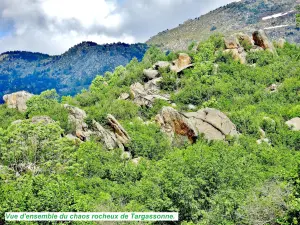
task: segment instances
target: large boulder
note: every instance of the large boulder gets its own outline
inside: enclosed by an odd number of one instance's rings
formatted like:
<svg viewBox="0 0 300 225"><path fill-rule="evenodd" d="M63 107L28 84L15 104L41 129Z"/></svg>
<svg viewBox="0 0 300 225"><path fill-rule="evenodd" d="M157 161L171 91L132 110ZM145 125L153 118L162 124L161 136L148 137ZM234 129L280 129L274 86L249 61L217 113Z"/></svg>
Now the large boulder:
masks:
<svg viewBox="0 0 300 225"><path fill-rule="evenodd" d="M164 69L168 69L171 65L169 62L165 61L160 61L156 62L153 66L154 71L155 70Z"/></svg>
<svg viewBox="0 0 300 225"><path fill-rule="evenodd" d="M159 76L159 72L157 70L151 69L144 69L143 72L144 76L149 80L151 80Z"/></svg>
<svg viewBox="0 0 300 225"><path fill-rule="evenodd" d="M274 54L276 54L276 50L273 44L268 38L264 30L258 30L253 33L253 38L255 45L256 45L263 48L265 50L267 50Z"/></svg>
<svg viewBox="0 0 300 225"><path fill-rule="evenodd" d="M248 46L252 46L254 45L254 41L253 40L249 35L242 33L237 33L236 36L240 44L244 43L245 44L250 45Z"/></svg>
<svg viewBox="0 0 300 225"><path fill-rule="evenodd" d="M286 126L287 125L294 131L300 131L300 119L299 117L295 117L297 118L294 118L286 122Z"/></svg>
<svg viewBox="0 0 300 225"><path fill-rule="evenodd" d="M160 113L156 117L156 121L160 126L162 131L168 135L171 140L174 138L175 134L176 134L188 137L188 138L191 142L195 142L195 139L196 141L198 135L197 131L194 126L185 115L179 112L173 108L171 107L163 107Z"/></svg>
<svg viewBox="0 0 300 225"><path fill-rule="evenodd" d="M185 136L193 143L194 143L199 136L203 135L205 139L210 140L225 140L226 136L234 136L238 134L236 127L225 114L215 109L208 108L200 110L196 112L186 113L181 113L174 109L170 107L164 107L159 115L156 116L156 121L161 127L162 131L166 133L172 140L175 134Z"/></svg>
<svg viewBox="0 0 300 225"><path fill-rule="evenodd" d="M170 68L173 71L177 73L179 73L188 68L193 67L192 61L190 56L188 54L184 53L179 53L179 58L174 61L173 62Z"/></svg>
<svg viewBox="0 0 300 225"><path fill-rule="evenodd" d="M5 95L4 94L3 99L7 105L8 108L12 108L16 109L21 112L27 111L25 110L27 109L26 102L34 95L24 91L19 91L21 92L17 92L10 94Z"/></svg>
<svg viewBox="0 0 300 225"><path fill-rule="evenodd" d="M80 140L84 141L88 139L90 135L90 133L88 130L88 126L85 122L87 115L85 111L77 107L72 106L67 104L65 104L64 107L68 112L69 114L68 119L70 124L74 125L76 135Z"/></svg>
<svg viewBox="0 0 300 225"><path fill-rule="evenodd" d="M121 143L125 146L129 143L130 139L129 135L128 134L124 128L122 126L116 119L113 115L109 114L107 116L108 123L112 129L118 140Z"/></svg>
<svg viewBox="0 0 300 225"><path fill-rule="evenodd" d="M134 103L140 106L143 106L152 107L152 106L156 99L161 99L167 101L169 101L169 96L165 95L163 96L159 94L159 88L158 83L161 79L162 78L158 78L156 79L152 79L154 80L148 82L144 85L143 85L140 83L136 83L130 86L131 93L134 99Z"/></svg>
<svg viewBox="0 0 300 225"><path fill-rule="evenodd" d="M113 132L106 129L97 122L93 120L92 129L91 135L95 137L97 141L102 142L105 146L107 149L111 150L117 148L124 150L124 145L118 140L116 136Z"/></svg>
<svg viewBox="0 0 300 225"><path fill-rule="evenodd" d="M239 41L235 35L230 35L232 36L225 37L224 40L225 45L226 49L236 49L240 47L240 45Z"/></svg>
<svg viewBox="0 0 300 225"><path fill-rule="evenodd" d="M203 133L205 138L209 140L223 140L228 136L234 136L238 135L238 133L235 126L226 115L218 110L210 108L205 108L207 109L203 109L196 112L186 113L185 116L193 123L197 130L199 134Z"/></svg>
<svg viewBox="0 0 300 225"><path fill-rule="evenodd" d="M73 123L75 127L75 133L76 137L83 141L88 141L93 137L97 141L103 143L107 149L112 149L119 148L123 150L125 149L125 145L131 140L128 134L125 130L120 124L112 115L108 114L107 119L107 123L110 127L110 129L106 129L97 122L93 120L89 127L85 122L87 115L85 111L79 108L66 104L63 106L68 110L69 114L69 122Z"/></svg>

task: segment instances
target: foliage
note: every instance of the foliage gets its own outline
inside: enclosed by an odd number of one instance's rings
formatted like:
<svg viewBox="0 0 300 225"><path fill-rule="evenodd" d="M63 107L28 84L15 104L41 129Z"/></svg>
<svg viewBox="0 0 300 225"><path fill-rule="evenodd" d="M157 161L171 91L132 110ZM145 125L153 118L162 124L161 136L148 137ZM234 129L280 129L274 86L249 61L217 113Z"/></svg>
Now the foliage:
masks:
<svg viewBox="0 0 300 225"><path fill-rule="evenodd" d="M38 96L34 96L26 103L28 108L27 107L26 115L29 119L30 118L34 116L42 116L46 115L50 116L53 120L60 122L60 126L68 132L73 132L73 125L69 123L68 118L68 113L66 109L57 101L59 97L55 90L53 89L54 90L50 90L40 93L42 94Z"/></svg>
<svg viewBox="0 0 300 225"><path fill-rule="evenodd" d="M161 131L157 125L151 123L145 124L139 120L135 120L135 121L128 123L126 127L132 140L128 148L133 156L137 157L139 156L146 157L150 159L162 159L166 152L170 150L170 143Z"/></svg>
<svg viewBox="0 0 300 225"><path fill-rule="evenodd" d="M300 115L299 47L288 43L281 49L277 49L278 57L273 57L270 53L263 51L248 54L248 65L243 65L233 60L231 56L223 53L222 35L216 35L199 44L198 50L191 53L195 67L186 70L179 76L167 70L162 71L161 91L165 94L170 94L172 103L180 111L188 111L190 103L196 108L213 107L225 113L235 125L240 134L238 138L209 142L200 137L193 146L181 136L177 136L173 145L155 123L154 118L164 106L170 106L169 102L157 99L151 107L139 107L132 100L132 96L127 100L118 99L121 93L130 93L130 85L136 82L144 82L143 69L150 68L155 61L164 60L173 61L179 54L173 52L166 54L152 45L141 62L134 58L127 66L119 66L115 70L96 77L88 90L84 90L74 97L63 97L60 102L55 90L47 91L30 99L27 103L28 109L24 114L0 105L0 224L4 223L3 214L8 211L152 211L179 212L180 221L175 224L294 224L299 223L300 195L299 173L300 163L300 132L289 129L285 122ZM86 110L88 126L93 119L105 126L108 113L113 114L123 126L130 136L130 141L126 146L126 150L132 154L126 158L121 150L109 150L95 139L85 142L70 140L64 137L74 131L68 122L68 113L62 105L67 103ZM47 123L32 123L32 116L48 116L57 122ZM270 143L256 144L262 135L261 128ZM279 87L273 92L268 88L274 83Z"/></svg>

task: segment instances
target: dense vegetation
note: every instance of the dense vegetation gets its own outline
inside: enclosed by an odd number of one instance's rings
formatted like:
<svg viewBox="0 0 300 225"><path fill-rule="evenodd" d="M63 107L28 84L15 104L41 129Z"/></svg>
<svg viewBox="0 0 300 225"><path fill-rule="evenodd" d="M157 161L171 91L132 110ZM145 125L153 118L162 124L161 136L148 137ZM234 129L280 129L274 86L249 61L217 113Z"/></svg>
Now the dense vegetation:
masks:
<svg viewBox="0 0 300 225"><path fill-rule="evenodd" d="M131 59L135 57L141 60L147 48L146 44L135 44L131 45L120 43L101 45L91 42L84 42L71 48L62 55L55 56L51 56L39 53L24 52L18 51L4 53L0 55L0 96L21 90L24 90L35 94L39 94L44 90L55 88L60 95L74 95L80 92L83 88L87 88L97 74L102 74L107 71L113 71L116 66L122 65L126 65ZM0 103L3 103L2 98L0 98Z"/></svg>
<svg viewBox="0 0 300 225"><path fill-rule="evenodd" d="M300 115L300 48L287 42L283 48L278 48L278 57L264 51L249 53L247 66L240 64L232 59L231 55L224 54L222 36L213 36L207 41L200 44L195 52L188 52L193 58L194 68L186 70L180 77L169 71L163 71L162 90L172 94L171 98L179 110L188 111L188 104L193 104L196 108L211 107L221 110L235 123L241 135L237 138L228 138L226 142L220 141L209 142L200 138L195 145L180 141L171 143L155 123L150 123L163 106L170 104L161 100L156 102L152 108L139 107L130 101L117 99L121 93L129 91L129 87L133 82L144 82L143 70L159 60L171 60L177 57L175 52L168 55L153 47L148 50L141 62L134 58L126 67L118 66L113 73L109 72L94 79L89 89L73 97L68 96L59 99L54 90L45 92L29 100L27 111L23 114L8 108L4 105L0 106L0 221L3 222L4 212L11 211L179 211L181 224L296 224L300 223L300 132L291 130L285 125L285 121ZM128 132L132 140L128 147L133 157L143 157L138 164L122 157L122 150L109 151L95 140L83 143L62 137L73 129L61 104L66 103L83 108L88 113L87 124L93 119L105 125L105 117L109 112L118 119ZM45 125L31 123L26 119L38 115L48 115L57 123ZM260 138L259 127L264 130L271 143L256 144L256 140ZM271 92L266 88L275 83L279 85L277 92ZM20 119L24 120L11 124L11 122Z"/></svg>

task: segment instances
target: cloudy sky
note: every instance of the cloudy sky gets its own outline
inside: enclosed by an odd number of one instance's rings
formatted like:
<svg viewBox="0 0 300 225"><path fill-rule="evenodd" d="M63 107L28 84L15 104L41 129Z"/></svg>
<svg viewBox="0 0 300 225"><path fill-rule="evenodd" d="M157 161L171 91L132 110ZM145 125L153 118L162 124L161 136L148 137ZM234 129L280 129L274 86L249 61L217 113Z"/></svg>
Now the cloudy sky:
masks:
<svg viewBox="0 0 300 225"><path fill-rule="evenodd" d="M188 19L197 17L211 10L234 1L235 0L0 0L0 53L5 51L16 50L22 50L40 52L51 54L60 54L64 52L74 45L83 41L93 41L99 44L117 42L119 41L128 43L143 42L147 40L152 36L163 30L174 27Z"/></svg>

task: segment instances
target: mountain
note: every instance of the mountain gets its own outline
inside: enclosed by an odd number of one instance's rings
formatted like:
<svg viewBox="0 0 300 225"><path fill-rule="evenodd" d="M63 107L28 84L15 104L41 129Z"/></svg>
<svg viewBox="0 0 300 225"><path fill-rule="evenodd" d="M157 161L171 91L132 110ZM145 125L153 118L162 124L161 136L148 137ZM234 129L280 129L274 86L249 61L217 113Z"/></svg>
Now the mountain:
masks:
<svg viewBox="0 0 300 225"><path fill-rule="evenodd" d="M103 74L107 71L113 71L115 67L122 65L126 65L131 59L135 57L139 60L141 60L147 48L147 44L128 44L120 43L101 45L91 42L84 42L71 48L62 55L52 56L45 54L19 51L7 52L0 55L0 96L16 91L23 90L36 94L48 89L56 89L59 94L64 95L73 95L79 92L84 88L88 88L92 80L98 75Z"/></svg>
<svg viewBox="0 0 300 225"><path fill-rule="evenodd" d="M221 33L225 35L238 32L244 32L250 34L255 30L264 28L268 35L274 40L283 37L287 39L290 42L300 43L300 29L295 27L295 15L296 13L294 9L296 5L300 4L300 0L244 0L239 2L235 2L219 8L197 18L188 20L174 29L164 31L151 38L147 42L147 44L155 44L163 49L174 50L179 50L186 49L191 43L195 41L197 42L205 40L214 33Z"/></svg>

